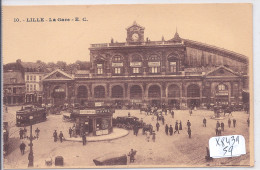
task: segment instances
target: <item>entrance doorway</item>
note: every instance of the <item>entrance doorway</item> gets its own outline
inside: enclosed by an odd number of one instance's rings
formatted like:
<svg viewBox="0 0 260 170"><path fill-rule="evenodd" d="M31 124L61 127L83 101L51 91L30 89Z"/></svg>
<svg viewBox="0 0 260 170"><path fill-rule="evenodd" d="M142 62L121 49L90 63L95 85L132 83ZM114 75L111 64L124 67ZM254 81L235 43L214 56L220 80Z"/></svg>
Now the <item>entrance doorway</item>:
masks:
<svg viewBox="0 0 260 170"><path fill-rule="evenodd" d="M200 106L200 99L188 99L188 107L194 109L195 106L196 108Z"/></svg>
<svg viewBox="0 0 260 170"><path fill-rule="evenodd" d="M89 135L89 133L93 133L93 119L89 119L85 122L84 127L84 131L88 133Z"/></svg>
<svg viewBox="0 0 260 170"><path fill-rule="evenodd" d="M175 99L172 99L168 101L168 105L173 108L180 109L180 107L179 100Z"/></svg>

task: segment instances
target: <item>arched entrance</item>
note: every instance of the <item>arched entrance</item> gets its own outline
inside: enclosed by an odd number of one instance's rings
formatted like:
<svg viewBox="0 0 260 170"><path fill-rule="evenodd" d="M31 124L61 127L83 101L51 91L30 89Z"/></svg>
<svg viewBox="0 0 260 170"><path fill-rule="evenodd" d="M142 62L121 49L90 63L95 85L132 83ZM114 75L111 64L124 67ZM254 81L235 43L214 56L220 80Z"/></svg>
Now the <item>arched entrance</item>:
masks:
<svg viewBox="0 0 260 170"><path fill-rule="evenodd" d="M119 85L115 85L117 86L113 86L112 89L112 96L110 97L115 98L123 98L123 92L124 92L122 87Z"/></svg>
<svg viewBox="0 0 260 170"><path fill-rule="evenodd" d="M130 89L130 98L133 99L142 99L142 88L138 85L133 85Z"/></svg>
<svg viewBox="0 0 260 170"><path fill-rule="evenodd" d="M100 85L101 86L96 86L94 89L94 98L105 98L105 87Z"/></svg>
<svg viewBox="0 0 260 170"><path fill-rule="evenodd" d="M161 88L157 85L153 85L149 87L148 92L148 98L151 99L152 99L151 102L152 105L156 105L154 106L160 107L161 103Z"/></svg>
<svg viewBox="0 0 260 170"><path fill-rule="evenodd" d="M192 84L188 86L187 89L187 99L188 97L187 101L188 107L192 108L197 107L201 106L200 105L200 88L199 86L195 84Z"/></svg>
<svg viewBox="0 0 260 170"><path fill-rule="evenodd" d="M227 106L229 103L229 93L227 85L221 84L220 84L216 86L215 93L215 101L216 105L223 106Z"/></svg>
<svg viewBox="0 0 260 170"><path fill-rule="evenodd" d="M82 85L78 87L77 92L77 98L80 99L80 104L83 105L84 105L88 96L88 94L87 87L83 85Z"/></svg>
<svg viewBox="0 0 260 170"><path fill-rule="evenodd" d="M168 88L168 105L171 107L179 109L180 107L180 101L179 103L180 95L180 90L179 86L172 84L174 85L170 85Z"/></svg>
<svg viewBox="0 0 260 170"><path fill-rule="evenodd" d="M60 86L56 86L53 90L52 96L54 100L54 105L58 106L63 105L64 105L66 96L66 93L64 88Z"/></svg>

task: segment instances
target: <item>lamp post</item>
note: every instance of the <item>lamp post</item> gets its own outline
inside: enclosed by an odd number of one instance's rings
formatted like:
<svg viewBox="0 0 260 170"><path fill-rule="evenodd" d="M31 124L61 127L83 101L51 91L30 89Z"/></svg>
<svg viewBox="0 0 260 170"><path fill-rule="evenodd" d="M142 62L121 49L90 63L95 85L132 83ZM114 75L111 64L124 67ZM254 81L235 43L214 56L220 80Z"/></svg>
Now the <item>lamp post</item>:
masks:
<svg viewBox="0 0 260 170"><path fill-rule="evenodd" d="M28 156L29 164L28 162L28 167L33 167L34 156L33 155L33 146L32 139L33 141L32 130L32 122L33 116L29 116L30 122L30 139L29 137L30 141L30 145L29 143L30 148L30 152Z"/></svg>

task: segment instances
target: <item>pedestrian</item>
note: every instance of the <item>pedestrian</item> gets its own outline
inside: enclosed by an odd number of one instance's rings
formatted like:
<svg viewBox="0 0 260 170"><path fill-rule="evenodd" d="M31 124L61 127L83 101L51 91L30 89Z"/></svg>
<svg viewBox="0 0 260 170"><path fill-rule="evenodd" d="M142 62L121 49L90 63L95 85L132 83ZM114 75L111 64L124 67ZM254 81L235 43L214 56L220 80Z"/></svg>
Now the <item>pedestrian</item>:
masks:
<svg viewBox="0 0 260 170"><path fill-rule="evenodd" d="M215 130L216 132L216 136L218 136L218 130L217 126Z"/></svg>
<svg viewBox="0 0 260 170"><path fill-rule="evenodd" d="M190 128L191 124L189 120L187 122L187 127Z"/></svg>
<svg viewBox="0 0 260 170"><path fill-rule="evenodd" d="M131 150L128 155L130 158L130 163L135 161L135 156L137 151L136 151L132 149Z"/></svg>
<svg viewBox="0 0 260 170"><path fill-rule="evenodd" d="M158 121L157 120L156 126L158 132L159 130L160 125Z"/></svg>
<svg viewBox="0 0 260 170"><path fill-rule="evenodd" d="M228 123L229 129L231 125L231 119L229 117Z"/></svg>
<svg viewBox="0 0 260 170"><path fill-rule="evenodd" d="M20 145L20 150L22 155L24 155L24 153L26 146L23 141Z"/></svg>
<svg viewBox="0 0 260 170"><path fill-rule="evenodd" d="M61 144L63 141L63 136L64 138L62 131L60 131L59 137Z"/></svg>
<svg viewBox="0 0 260 170"><path fill-rule="evenodd" d="M172 136L173 132L173 128L172 125L170 125L169 130L170 135Z"/></svg>
<svg viewBox="0 0 260 170"><path fill-rule="evenodd" d="M235 129L236 123L236 119L233 119L233 126Z"/></svg>
<svg viewBox="0 0 260 170"><path fill-rule="evenodd" d="M218 136L221 136L221 127L218 127Z"/></svg>
<svg viewBox="0 0 260 170"><path fill-rule="evenodd" d="M179 126L179 130L182 130L182 122L180 120Z"/></svg>
<svg viewBox="0 0 260 170"><path fill-rule="evenodd" d="M166 135L168 135L168 132L169 128L167 124L166 123L165 130Z"/></svg>
<svg viewBox="0 0 260 170"><path fill-rule="evenodd" d="M40 131L38 127L37 127L35 131L36 137L38 141Z"/></svg>
<svg viewBox="0 0 260 170"><path fill-rule="evenodd" d="M27 131L26 127L24 127L23 132L24 138L27 138Z"/></svg>
<svg viewBox="0 0 260 170"><path fill-rule="evenodd" d="M162 116L162 123L164 126L165 121L164 116Z"/></svg>
<svg viewBox="0 0 260 170"><path fill-rule="evenodd" d="M192 114L192 110L190 108L189 113L191 117Z"/></svg>
<svg viewBox="0 0 260 170"><path fill-rule="evenodd" d="M54 142L57 142L58 137L56 129L53 134L54 140Z"/></svg>
<svg viewBox="0 0 260 170"><path fill-rule="evenodd" d="M247 122L249 128L250 123L250 119L248 117Z"/></svg>
<svg viewBox="0 0 260 170"><path fill-rule="evenodd" d="M216 128L220 127L220 125L219 121L217 121L216 126Z"/></svg>
<svg viewBox="0 0 260 170"><path fill-rule="evenodd" d="M221 122L221 131L225 132L224 131L224 124L225 123Z"/></svg>
<svg viewBox="0 0 260 170"><path fill-rule="evenodd" d="M155 131L153 131L152 135L152 139L154 143L155 141L155 137L156 139L155 135L156 137Z"/></svg>
<svg viewBox="0 0 260 170"><path fill-rule="evenodd" d="M139 128L136 124L136 130L135 134L137 137L139 130Z"/></svg>
<svg viewBox="0 0 260 170"><path fill-rule="evenodd" d="M175 126L175 128L174 135L177 131L179 135L178 121L176 121Z"/></svg>
<svg viewBox="0 0 260 170"><path fill-rule="evenodd" d="M129 111L128 113L128 117L130 117L131 116Z"/></svg>
<svg viewBox="0 0 260 170"><path fill-rule="evenodd" d="M8 106L6 106L6 113L8 113Z"/></svg>
<svg viewBox="0 0 260 170"><path fill-rule="evenodd" d="M87 134L83 133L82 138L83 145L86 145L86 135Z"/></svg>
<svg viewBox="0 0 260 170"><path fill-rule="evenodd" d="M71 127L69 129L69 133L71 139L73 131Z"/></svg>
<svg viewBox="0 0 260 170"><path fill-rule="evenodd" d="M204 116L203 123L203 127L206 127L206 120Z"/></svg>
<svg viewBox="0 0 260 170"><path fill-rule="evenodd" d="M146 132L146 139L148 143L150 139L150 132L146 131L145 134Z"/></svg>
<svg viewBox="0 0 260 170"><path fill-rule="evenodd" d="M191 137L191 128L188 128L188 133L190 139Z"/></svg>
<svg viewBox="0 0 260 170"><path fill-rule="evenodd" d="M172 109L171 113L173 119L174 117L174 111Z"/></svg>
<svg viewBox="0 0 260 170"><path fill-rule="evenodd" d="M24 133L22 128L21 127L19 131L20 139L23 139Z"/></svg>

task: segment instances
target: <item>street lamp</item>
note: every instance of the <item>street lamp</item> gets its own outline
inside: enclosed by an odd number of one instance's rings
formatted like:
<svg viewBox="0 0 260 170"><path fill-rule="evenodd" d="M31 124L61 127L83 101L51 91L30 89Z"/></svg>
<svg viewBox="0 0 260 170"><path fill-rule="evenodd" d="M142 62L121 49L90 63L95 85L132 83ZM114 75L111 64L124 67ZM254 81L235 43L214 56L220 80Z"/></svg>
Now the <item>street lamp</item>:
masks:
<svg viewBox="0 0 260 170"><path fill-rule="evenodd" d="M30 135L29 140L30 138L30 145L29 143L30 148L30 152L28 156L29 164L28 162L28 167L33 167L34 156L33 155L33 147L32 149L33 145L32 140L33 140L32 131L32 124L33 116L29 116L30 124Z"/></svg>

